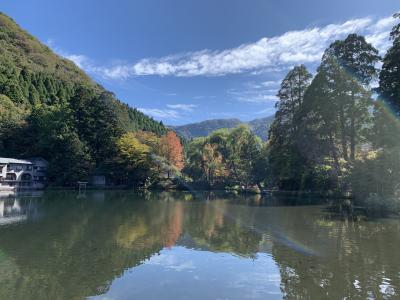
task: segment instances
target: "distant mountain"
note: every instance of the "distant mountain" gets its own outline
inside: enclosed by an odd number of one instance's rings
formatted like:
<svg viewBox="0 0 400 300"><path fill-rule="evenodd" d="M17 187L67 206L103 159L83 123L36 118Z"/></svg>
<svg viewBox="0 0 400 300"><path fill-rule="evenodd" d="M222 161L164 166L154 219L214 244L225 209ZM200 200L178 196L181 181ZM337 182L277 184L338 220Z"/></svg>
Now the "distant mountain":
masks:
<svg viewBox="0 0 400 300"><path fill-rule="evenodd" d="M232 128L242 123L239 119L211 119L213 120L208 120L196 123L189 124L180 126L168 126L181 136L187 139L191 139L197 137L201 137L209 135L212 132L218 129L225 128Z"/></svg>
<svg viewBox="0 0 400 300"><path fill-rule="evenodd" d="M249 122L243 122L238 119L215 119L203 121L201 122L178 126L168 126L175 131L184 138L189 139L206 136L218 129L225 128L233 128L241 124L245 124L249 126L253 132L257 135L263 140L267 140L268 136L268 131L271 124L273 122L274 116L264 117L266 118L255 119Z"/></svg>
<svg viewBox="0 0 400 300"><path fill-rule="evenodd" d="M271 125L274 120L274 115L266 117L265 118L255 119L247 123L253 132L263 140L266 141L268 138L268 132Z"/></svg>

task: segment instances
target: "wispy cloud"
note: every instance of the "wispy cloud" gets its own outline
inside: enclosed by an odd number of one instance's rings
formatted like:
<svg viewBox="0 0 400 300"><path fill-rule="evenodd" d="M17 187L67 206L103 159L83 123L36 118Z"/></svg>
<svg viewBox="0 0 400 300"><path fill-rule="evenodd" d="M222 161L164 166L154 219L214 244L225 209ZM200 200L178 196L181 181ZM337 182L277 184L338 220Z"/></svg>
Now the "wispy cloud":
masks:
<svg viewBox="0 0 400 300"><path fill-rule="evenodd" d="M242 100L243 102L258 103L274 102L278 101L278 100L277 96L273 95L269 95L259 94L254 97L244 98Z"/></svg>
<svg viewBox="0 0 400 300"><path fill-rule="evenodd" d="M140 111L157 119L161 119L174 120L178 119L181 117L178 111L169 109L146 108L138 108Z"/></svg>
<svg viewBox="0 0 400 300"><path fill-rule="evenodd" d="M251 87L243 89L232 89L227 91L227 94L231 96L236 100L243 102L259 104L271 103L275 103L278 99L276 95L276 90L262 89L261 89L256 86L257 87Z"/></svg>
<svg viewBox="0 0 400 300"><path fill-rule="evenodd" d="M97 66L84 55L63 55L65 56L90 73L110 79L124 79L134 76L144 76L148 75L185 77L198 76L219 76L242 73L259 74L267 70L274 70L281 71L295 64L306 63L315 63L319 61L325 48L334 40L342 38L351 33L357 33L365 35L367 40L381 51L385 51L389 46L389 31L396 21L391 17L376 19L367 17L349 20L341 23L287 32L279 36L269 38L265 37L253 43L244 44L234 48L222 50L211 50L207 49L199 51L172 55L159 58L145 58L133 64L119 64L108 66Z"/></svg>
<svg viewBox="0 0 400 300"><path fill-rule="evenodd" d="M88 66L87 65L88 58L86 56L82 55L71 55L65 54L64 57L74 62L79 68L84 69Z"/></svg>
<svg viewBox="0 0 400 300"><path fill-rule="evenodd" d="M262 86L267 87L276 87L280 85L281 83L281 81L277 80L275 81L265 81L261 83Z"/></svg>
<svg viewBox="0 0 400 300"><path fill-rule="evenodd" d="M73 62L80 68L84 70L89 73L97 75L104 78L113 79L126 79L132 75L132 68L127 64L116 64L112 66L108 67L103 66L99 66L91 59L87 56L82 54L72 54L59 47L55 44L54 40L48 39L46 43L51 49L59 55Z"/></svg>
<svg viewBox="0 0 400 300"><path fill-rule="evenodd" d="M140 111L157 119L169 120L171 121L180 119L186 116L190 113L192 113L197 106L198 105L192 104L168 104L167 103L166 108L138 108Z"/></svg>
<svg viewBox="0 0 400 300"><path fill-rule="evenodd" d="M167 107L171 109L180 110L187 112L193 112L197 105L193 104L167 104Z"/></svg>
<svg viewBox="0 0 400 300"><path fill-rule="evenodd" d="M276 37L270 38L265 37L254 43L244 44L238 47L221 51L204 50L180 55L169 56L158 59L144 59L135 64L132 69L133 74L140 75L156 75L165 76L169 75L178 76L198 76L202 75L211 76L217 76L229 74L241 73L252 70L284 64L315 62L319 60L325 47L328 42L352 32L359 31L371 24L370 18L352 20L341 24L333 24L320 28L314 28L298 31L292 31Z"/></svg>

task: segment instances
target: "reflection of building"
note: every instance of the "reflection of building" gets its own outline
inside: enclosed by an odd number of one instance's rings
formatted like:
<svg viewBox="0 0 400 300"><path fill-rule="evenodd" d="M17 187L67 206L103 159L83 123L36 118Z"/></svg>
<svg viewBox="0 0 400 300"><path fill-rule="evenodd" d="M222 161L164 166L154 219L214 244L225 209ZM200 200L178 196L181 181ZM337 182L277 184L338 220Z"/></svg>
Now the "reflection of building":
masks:
<svg viewBox="0 0 400 300"><path fill-rule="evenodd" d="M46 177L46 173L48 164L47 161L41 158L35 158L23 160L10 158L0 158L0 190L28 189L43 189L46 185L47 178Z"/></svg>
<svg viewBox="0 0 400 300"><path fill-rule="evenodd" d="M0 225L14 223L22 221L26 219L26 215L25 211L21 208L19 201L20 200L14 199L16 200L10 200L6 201L4 200L0 200Z"/></svg>
<svg viewBox="0 0 400 300"><path fill-rule="evenodd" d="M25 191L16 193L12 191L0 191L0 226L2 225L16 223L24 221L30 218L37 218L40 216L40 212L38 210L37 202L34 198L39 198L43 195L41 191Z"/></svg>

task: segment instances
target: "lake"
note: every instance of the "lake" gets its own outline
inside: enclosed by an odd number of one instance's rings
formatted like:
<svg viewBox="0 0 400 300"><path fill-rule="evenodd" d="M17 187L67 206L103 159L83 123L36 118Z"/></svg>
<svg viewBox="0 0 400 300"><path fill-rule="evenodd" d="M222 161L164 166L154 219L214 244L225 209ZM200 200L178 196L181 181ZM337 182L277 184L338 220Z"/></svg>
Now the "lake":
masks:
<svg viewBox="0 0 400 300"><path fill-rule="evenodd" d="M0 299L191 299L236 300L241 299L400 299L400 220L396 218L374 219L342 217L329 211L326 206L309 199L279 199L256 196L240 196L229 194L173 192L88 191L81 193L72 191L49 191L16 195L3 195L0 199Z"/></svg>

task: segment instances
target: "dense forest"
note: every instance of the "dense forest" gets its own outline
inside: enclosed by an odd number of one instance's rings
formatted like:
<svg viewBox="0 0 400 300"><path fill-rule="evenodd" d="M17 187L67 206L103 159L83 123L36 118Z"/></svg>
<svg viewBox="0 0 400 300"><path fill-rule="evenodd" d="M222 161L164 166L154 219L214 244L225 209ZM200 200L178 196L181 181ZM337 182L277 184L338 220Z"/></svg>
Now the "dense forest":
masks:
<svg viewBox="0 0 400 300"><path fill-rule="evenodd" d="M268 133L268 141L262 141L250 127L242 124L230 129L218 129L207 136L186 140L149 117L119 101L115 96L94 82L71 62L54 54L49 48L21 29L7 16L0 13L0 155L11 157L41 156L50 162L49 179L51 184L69 186L94 174L106 174L108 184L147 187L157 185L160 181L171 179L181 187L251 191L274 190L341 193L351 195L357 199L379 209L399 207L400 143L400 24L394 27L390 34L392 45L383 57L363 36L351 34L344 39L333 42L324 52L320 65L313 76L303 65L294 67L283 80L279 89L275 116Z"/></svg>

